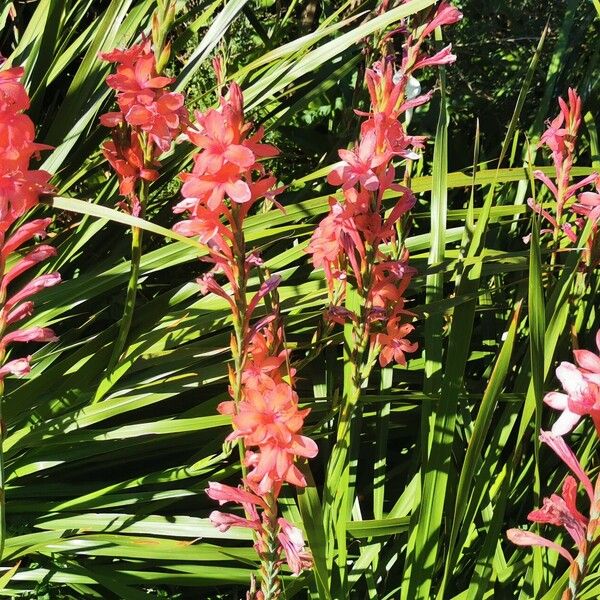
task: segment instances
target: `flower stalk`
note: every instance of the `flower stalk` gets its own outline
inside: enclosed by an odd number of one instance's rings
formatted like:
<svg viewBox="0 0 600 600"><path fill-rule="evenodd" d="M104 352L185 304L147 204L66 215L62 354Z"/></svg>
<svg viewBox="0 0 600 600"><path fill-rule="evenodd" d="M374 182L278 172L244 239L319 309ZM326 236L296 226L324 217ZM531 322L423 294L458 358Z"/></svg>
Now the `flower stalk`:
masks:
<svg viewBox="0 0 600 600"><path fill-rule="evenodd" d="M317 444L300 433L308 410L299 410L298 397L293 388L294 370L289 368L289 351L285 348L279 304L275 293L280 280L275 274L265 279L262 260L256 253L248 251L244 231L244 221L254 204L261 198L273 203L279 190L273 189L276 179L267 173L260 160L278 155L276 147L262 143L262 128L252 133L252 124L245 121L241 88L232 82L227 93L219 97L219 108L195 113L195 122L185 132L189 140L198 147L192 172L183 174L182 201L173 209L177 213L186 213L188 217L173 228L180 234L195 237L207 248L211 269L198 280L201 292L215 294L226 302L232 313L233 332L230 338L232 365L228 367L230 400L218 406L219 413L231 416L233 429L226 442L238 442L242 472L242 485L236 488L211 481L206 494L221 503L232 502L241 506L245 516L214 511L210 519L222 532L235 525L252 529L255 541L254 546L260 561L260 592L251 581L248 598L274 600L281 597L281 564L286 561L293 573L298 574L311 563L300 530L278 516L278 499L284 482L303 488L307 483L296 465L297 460L316 456ZM224 88L223 66L219 59L214 64L220 90ZM249 291L249 275L257 273L262 281L257 291ZM267 314L256 319L257 309L263 305ZM223 277L227 285L218 282Z"/></svg>
<svg viewBox="0 0 600 600"><path fill-rule="evenodd" d="M39 219L25 222L15 229L14 224L38 203L41 195L53 193L53 189L49 184L50 174L41 170L29 170L30 158L51 147L34 142L35 130L33 121L23 112L29 108L30 102L27 92L20 81L24 74L23 67L0 68L0 188L0 301L0 561L3 557L6 538L6 484L4 472L4 441L6 430L2 409L4 390L4 379L9 373L20 378L30 373L30 356L7 360L7 347L15 342L45 342L58 340L50 328L34 327L20 329L14 325L33 314L34 303L30 298L44 289L60 283L61 279L59 273L50 273L36 277L27 283L18 292L13 290L13 282L27 271L43 261L56 255L56 249L46 244L36 244L23 255L20 249L37 237L44 238L51 219Z"/></svg>
<svg viewBox="0 0 600 600"><path fill-rule="evenodd" d="M175 15L175 3L161 1L152 19L152 39L144 37L140 43L127 50L115 50L101 55L103 59L117 65L116 72L107 78L107 84L116 91L119 112L107 113L101 117L101 123L111 129L112 140L104 143L102 153L116 172L120 182L119 191L126 200L119 203L120 208L137 217L144 218L149 198L149 184L158 178L159 155L168 150L188 120L183 95L165 90L175 80L161 75L170 57L170 46L164 42ZM115 369L126 346L135 308L142 253L143 229L133 226L131 230L131 251L130 270L123 313L119 325L119 329L108 364L105 377L96 390L93 403L100 401L112 387L119 376Z"/></svg>
<svg viewBox="0 0 600 600"><path fill-rule="evenodd" d="M404 294L415 271L408 265L408 253L401 242L402 224L416 200L409 187L397 184L395 161L399 159L415 160L419 158L417 151L424 147L425 138L408 135L405 124L407 113L430 100L434 92L411 94L409 88L418 89L414 75L419 69L452 63L455 59L449 46L429 57L423 50L428 38L437 27L457 22L463 15L447 2L442 2L428 21L405 39L401 60L386 51L390 35L382 41L382 58L365 71L365 79L370 98L369 112L355 111L365 118L361 126L359 140L353 150L338 150L340 160L327 177L329 183L339 188L337 196L330 197L330 212L317 227L307 250L315 267L324 269L331 304L324 318L347 327L344 359L348 370L339 413L335 445L327 469L325 516L331 539L343 539L353 500L350 484L349 457L352 450L352 425L362 392L377 359L383 368L393 361L405 366L407 354L417 351L417 344L405 339L415 329L410 322L414 315L405 309ZM347 547L338 547L338 564L344 578ZM353 291L342 307L347 285L352 285ZM395 198L390 207L389 196Z"/></svg>

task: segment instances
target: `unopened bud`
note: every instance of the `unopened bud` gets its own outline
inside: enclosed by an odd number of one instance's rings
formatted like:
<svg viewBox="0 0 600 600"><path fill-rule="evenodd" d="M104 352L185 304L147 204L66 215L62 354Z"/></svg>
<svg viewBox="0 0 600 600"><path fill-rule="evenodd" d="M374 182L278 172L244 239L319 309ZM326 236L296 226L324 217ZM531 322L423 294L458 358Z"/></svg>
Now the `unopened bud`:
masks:
<svg viewBox="0 0 600 600"><path fill-rule="evenodd" d="M161 73L167 65L170 58L171 50L171 44L169 41L163 48L157 61L157 73Z"/></svg>

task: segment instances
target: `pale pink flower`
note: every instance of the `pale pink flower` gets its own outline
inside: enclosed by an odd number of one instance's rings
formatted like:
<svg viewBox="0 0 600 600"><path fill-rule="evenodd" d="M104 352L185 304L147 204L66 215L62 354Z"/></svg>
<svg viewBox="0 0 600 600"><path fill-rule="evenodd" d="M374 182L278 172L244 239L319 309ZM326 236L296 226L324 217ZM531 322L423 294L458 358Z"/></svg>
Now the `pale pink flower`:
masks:
<svg viewBox="0 0 600 600"><path fill-rule="evenodd" d="M557 552L572 564L574 557L564 548L558 544L539 535L532 532L514 528L507 530L506 534L509 540L516 545L521 546L533 546L546 547Z"/></svg>
<svg viewBox="0 0 600 600"><path fill-rule="evenodd" d="M278 518L278 524L280 528L277 537L286 555L286 561L291 570L296 575L298 575L305 569L312 567L312 558L305 548L305 544L302 531L283 518Z"/></svg>
<svg viewBox="0 0 600 600"><path fill-rule="evenodd" d="M229 513L224 513L220 511L212 511L209 517L211 522L219 531L224 532L228 531L230 527L239 527L252 529L259 532L261 528L261 523L259 519L248 519Z"/></svg>
<svg viewBox="0 0 600 600"><path fill-rule="evenodd" d="M363 138L355 150L351 151L343 149L337 151L343 162L335 167L329 174L327 181L333 185L341 186L344 191L359 183L367 190L372 191L379 188L379 180L374 169L389 160L389 154L385 152L377 152L377 137L375 131L370 131Z"/></svg>
<svg viewBox="0 0 600 600"><path fill-rule="evenodd" d="M17 359L8 362L3 365L0 369L0 381L4 379L4 377L10 373L18 377L22 377L28 375L31 369L30 364L31 356L26 357Z"/></svg>
<svg viewBox="0 0 600 600"><path fill-rule="evenodd" d="M594 503L594 492L592 484L589 478L583 469L577 458L571 449L566 443L562 437L546 431L541 431L540 436L540 440L551 448L557 455L569 468L581 483L586 491L591 502Z"/></svg>
<svg viewBox="0 0 600 600"><path fill-rule="evenodd" d="M549 392L544 398L544 402L553 408L563 412L552 428L552 433L556 435L563 435L571 431L584 415L590 415L600 435L600 356L586 350L575 350L574 354L578 367L568 362L562 362L556 370L557 376L561 382L565 393L557 392ZM596 336L596 342L600 351L600 331Z"/></svg>
<svg viewBox="0 0 600 600"><path fill-rule="evenodd" d="M50 328L37 327L33 327L28 329L14 331L7 334L0 340L0 347L5 348L11 343L18 342L44 342L57 341L58 339Z"/></svg>

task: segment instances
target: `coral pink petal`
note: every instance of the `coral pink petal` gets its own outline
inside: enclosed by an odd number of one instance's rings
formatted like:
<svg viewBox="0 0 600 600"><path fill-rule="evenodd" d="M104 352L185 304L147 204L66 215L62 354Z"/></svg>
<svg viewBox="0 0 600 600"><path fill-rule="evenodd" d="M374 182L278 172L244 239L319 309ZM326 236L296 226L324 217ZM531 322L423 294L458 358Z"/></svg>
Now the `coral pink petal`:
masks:
<svg viewBox="0 0 600 600"><path fill-rule="evenodd" d="M540 440L551 448L557 455L571 470L576 476L582 484L587 492L591 502L594 502L594 496L593 487L589 478L585 473L574 453L566 443L562 437L546 431L541 431L540 436Z"/></svg>
<svg viewBox="0 0 600 600"><path fill-rule="evenodd" d="M224 186L225 191L230 198L237 203L241 204L247 202L251 199L251 192L249 187L247 183L241 180L231 183L226 183Z"/></svg>
<svg viewBox="0 0 600 600"><path fill-rule="evenodd" d="M558 392L550 392L545 395L543 399L544 403L553 408L557 410L564 410L568 408L568 395Z"/></svg>
<svg viewBox="0 0 600 600"><path fill-rule="evenodd" d="M574 353L575 359L579 367L595 373L600 373L600 357L591 352L587 350L575 350Z"/></svg>
<svg viewBox="0 0 600 600"><path fill-rule="evenodd" d="M556 543L549 540L532 532L522 530L513 528L508 530L506 533L509 540L513 543L519 546L537 546L546 547L554 550L571 563L574 560L571 554L564 548Z"/></svg>

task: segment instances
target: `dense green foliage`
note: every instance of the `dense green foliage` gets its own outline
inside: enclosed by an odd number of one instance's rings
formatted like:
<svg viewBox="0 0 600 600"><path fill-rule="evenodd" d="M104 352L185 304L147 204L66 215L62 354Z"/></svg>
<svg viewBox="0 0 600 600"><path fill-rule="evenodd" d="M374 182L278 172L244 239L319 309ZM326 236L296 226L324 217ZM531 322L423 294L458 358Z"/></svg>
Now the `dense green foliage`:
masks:
<svg viewBox="0 0 600 600"><path fill-rule="evenodd" d="M320 485L332 438L331 421L342 381L340 333L299 372L298 389L303 403L312 408L307 431L320 445L320 455L309 464L315 484L297 497L286 498L285 514L304 528L316 562L315 570L286 580L286 598L331 598L411 599L560 598L567 568L554 554L516 548L503 539L506 528L522 524L540 496L558 489L564 473L550 453L536 448L535 423L550 421L531 373L543 379L543 391L556 388L553 365L569 356L574 340L588 348L599 325L597 269L575 303L573 281L579 281L576 261L568 259L552 269L542 247L540 272L529 268L540 246L523 244L532 216L526 204L533 167L550 164L534 144L568 86L577 87L584 98L584 121L575 176L600 168L597 117L600 6L597 1L564 2L462 0L463 21L448 33L459 60L446 70L445 98L439 92L429 108L415 113L410 132L432 136L423 161L413 166L412 187L419 197L407 246L418 273L409 292L422 357L415 355L406 367L377 369L364 393L352 460L357 501L348 528L350 564L348 589L341 589L322 539ZM183 143L162 160L161 178L151 186L137 307L127 349L111 382L103 378L123 308L130 243L127 217L113 209L118 199L117 181L98 149L106 134L97 117L111 108L112 94L104 82L110 66L100 61L97 52L131 44L149 25L153 0L42 0L0 3L1 48L13 65L24 65L39 140L56 147L41 161L60 193L36 212L54 217L52 242L60 252L43 271L60 270L65 283L41 294L31 325L53 325L61 340L35 352L32 373L26 380L8 379L4 403L8 533L0 595L39 598L242 598L257 563L245 530L216 531L206 518L215 505L203 493L208 481L238 480L239 463L222 448L229 420L215 411L226 395L226 365L231 317L222 299L200 295L194 279L205 270L196 243L173 238L171 208L179 197L178 173L190 167L190 148ZM213 104L215 81L208 64L217 51L227 56L227 75L243 86L248 114L267 128L267 138L282 150L270 166L287 188L280 198L286 214L260 207L247 223L247 236L283 280L280 290L288 337L298 359L310 354L311 337L327 299L323 274L313 270L303 250L315 225L327 209L327 172L339 149L354 141L359 123L353 111L367 101L361 75L371 55L369 38L394 25L408 8L401 4L375 19L374 2L181 0L173 37L173 57L168 67L194 108ZM596 442L589 427L575 435L573 446L592 472L598 466ZM599 598L598 556L581 599ZM434 0L412 0L421 9ZM100 386L103 400L92 404ZM424 89L440 83L423 80ZM544 294L530 293L538 283Z"/></svg>

